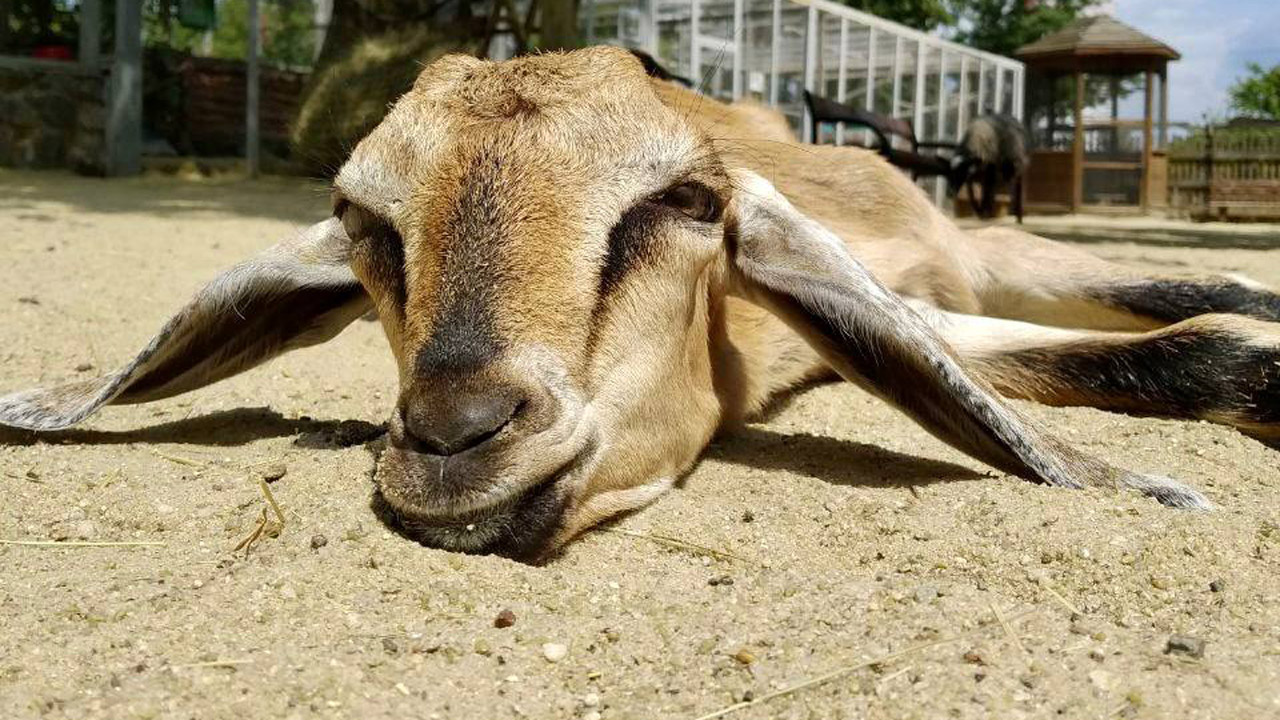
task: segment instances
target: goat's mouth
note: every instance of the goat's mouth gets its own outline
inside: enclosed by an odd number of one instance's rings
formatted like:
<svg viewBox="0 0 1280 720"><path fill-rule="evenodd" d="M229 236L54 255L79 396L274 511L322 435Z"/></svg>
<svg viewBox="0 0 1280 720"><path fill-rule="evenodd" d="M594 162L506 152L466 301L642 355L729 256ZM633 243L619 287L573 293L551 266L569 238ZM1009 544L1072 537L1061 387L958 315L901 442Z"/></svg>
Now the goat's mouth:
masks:
<svg viewBox="0 0 1280 720"><path fill-rule="evenodd" d="M553 545L571 500L570 487L585 453L575 457L539 481L487 505L448 512L405 500L382 478L376 484L377 502L387 511L382 514L404 535L428 547L472 554L494 554L530 563L541 562L555 549Z"/></svg>

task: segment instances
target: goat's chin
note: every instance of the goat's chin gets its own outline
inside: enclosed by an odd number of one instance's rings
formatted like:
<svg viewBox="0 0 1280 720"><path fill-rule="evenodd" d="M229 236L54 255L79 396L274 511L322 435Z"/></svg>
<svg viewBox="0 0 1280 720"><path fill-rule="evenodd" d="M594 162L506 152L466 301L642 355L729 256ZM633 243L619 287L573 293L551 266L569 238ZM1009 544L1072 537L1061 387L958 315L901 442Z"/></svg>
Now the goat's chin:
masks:
<svg viewBox="0 0 1280 720"><path fill-rule="evenodd" d="M551 464L540 462L518 468L524 471L514 476L509 474L519 464L506 466L495 478L479 483L475 477L450 479L448 470L415 454L392 447L382 455L374 476L379 503L387 512L383 515L405 535L429 547L458 552L500 555L527 562L540 562L555 551L574 490L590 459L590 449L585 449Z"/></svg>

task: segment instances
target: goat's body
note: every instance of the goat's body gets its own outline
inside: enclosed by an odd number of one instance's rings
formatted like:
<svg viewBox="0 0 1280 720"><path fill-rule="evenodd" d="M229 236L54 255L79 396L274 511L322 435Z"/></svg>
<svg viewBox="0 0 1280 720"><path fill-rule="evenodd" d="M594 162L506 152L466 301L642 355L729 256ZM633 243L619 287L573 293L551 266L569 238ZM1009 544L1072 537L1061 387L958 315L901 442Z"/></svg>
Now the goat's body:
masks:
<svg viewBox="0 0 1280 720"><path fill-rule="evenodd" d="M1114 265L1075 248L1004 227L965 232L936 208L906 175L874 153L860 148L798 144L780 112L749 102L725 106L664 83L667 102L682 108L712 136L724 157L769 179L796 207L840 236L851 254L889 288L915 302L961 355L1004 395L1057 405L1088 405L1152 415L1201 418L1231 424L1268 436L1276 434L1280 384L1275 372L1237 367L1243 355L1280 355L1280 302L1275 294L1226 276L1157 277ZM811 380L837 376L807 343L778 318L756 305L729 297L725 310L729 351L740 361L720 364L734 375L721 385L731 397L722 398L729 422L761 410L774 395ZM1172 343L1203 349L1196 361L1232 365L1216 390L1208 378L1191 379L1181 388L1160 353ZM1140 365L1127 383L1121 366L1107 378L1107 361Z"/></svg>

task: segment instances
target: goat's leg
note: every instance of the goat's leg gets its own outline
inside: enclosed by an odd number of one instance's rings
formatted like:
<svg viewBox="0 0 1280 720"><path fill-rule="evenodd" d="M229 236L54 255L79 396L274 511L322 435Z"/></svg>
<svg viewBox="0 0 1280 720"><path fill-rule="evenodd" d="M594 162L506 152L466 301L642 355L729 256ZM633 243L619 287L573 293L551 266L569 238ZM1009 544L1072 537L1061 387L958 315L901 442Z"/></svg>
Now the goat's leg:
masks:
<svg viewBox="0 0 1280 720"><path fill-rule="evenodd" d="M916 304L916 308L959 353L966 365L1004 395L1059 406L1086 406L1141 415L1205 420L1237 427L1246 433L1270 440L1280 439L1280 325L1235 315L1204 315L1148 332L1109 332L1055 328L1008 320L942 312Z"/></svg>
<svg viewBox="0 0 1280 720"><path fill-rule="evenodd" d="M1209 313L1232 313L1274 322L1280 321L1280 294L1246 278L1226 275L1156 275L1106 261L1078 248L1010 228L989 228L968 233L964 237L970 256L976 258L973 289L978 297L982 314L1048 325L1106 330L1148 330Z"/></svg>

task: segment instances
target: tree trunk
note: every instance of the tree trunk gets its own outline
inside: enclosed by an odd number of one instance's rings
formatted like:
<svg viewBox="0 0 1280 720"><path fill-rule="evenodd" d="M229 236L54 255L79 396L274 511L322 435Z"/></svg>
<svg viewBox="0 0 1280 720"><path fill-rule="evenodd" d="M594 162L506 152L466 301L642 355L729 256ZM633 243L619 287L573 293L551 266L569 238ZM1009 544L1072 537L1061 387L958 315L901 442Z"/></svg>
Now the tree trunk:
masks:
<svg viewBox="0 0 1280 720"><path fill-rule="evenodd" d="M577 29L578 0L539 0L541 11L540 39L538 47L545 50L565 50L579 47L578 27Z"/></svg>

